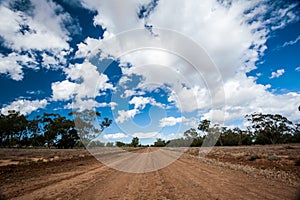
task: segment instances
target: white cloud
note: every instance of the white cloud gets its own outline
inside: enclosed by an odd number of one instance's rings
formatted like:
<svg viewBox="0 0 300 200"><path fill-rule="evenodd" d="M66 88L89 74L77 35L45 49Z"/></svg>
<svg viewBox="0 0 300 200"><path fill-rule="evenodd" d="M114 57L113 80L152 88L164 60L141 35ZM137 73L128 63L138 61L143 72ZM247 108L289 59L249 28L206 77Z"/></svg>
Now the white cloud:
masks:
<svg viewBox="0 0 300 200"><path fill-rule="evenodd" d="M96 47L99 46L101 41L100 40L88 37L89 38L86 38L84 42L82 42L79 44L77 44L78 50L76 52L75 57L78 58L85 58L91 53L93 53L93 51L97 52L97 51Z"/></svg>
<svg viewBox="0 0 300 200"><path fill-rule="evenodd" d="M140 96L136 97L135 95L128 103L134 105L134 108L130 110L118 110L118 115L116 119L116 122L121 123L130 119L134 118L135 116L136 115L140 113L140 110L143 110L147 104L161 108L163 108L166 106L158 102L153 98L149 97L144 97Z"/></svg>
<svg viewBox="0 0 300 200"><path fill-rule="evenodd" d="M74 94L75 93L75 89L77 85L76 83L68 81L69 80L65 80L61 82L56 82L52 83L52 84L51 88L53 92L52 97L52 98L54 101L61 100L70 100Z"/></svg>
<svg viewBox="0 0 300 200"><path fill-rule="evenodd" d="M159 132L139 132L135 133L131 136L136 137L137 137L141 139L150 138L156 138L159 134Z"/></svg>
<svg viewBox="0 0 300 200"><path fill-rule="evenodd" d="M34 60L30 58L26 55L20 55L15 53L11 53L7 56L5 56L0 54L0 73L4 74L8 74L12 79L17 81L22 80L24 75L23 72L22 67L23 69L23 65L30 65L35 62Z"/></svg>
<svg viewBox="0 0 300 200"><path fill-rule="evenodd" d="M139 110L137 109L134 109L130 110L118 110L118 117L114 120L119 123L124 123L122 122L129 120L127 119L132 119L135 115L139 113Z"/></svg>
<svg viewBox="0 0 300 200"><path fill-rule="evenodd" d="M173 133L165 134L159 133L156 138L159 138L166 141L176 139L181 138L183 137L183 133Z"/></svg>
<svg viewBox="0 0 300 200"><path fill-rule="evenodd" d="M100 103L93 99L89 99L85 100L81 99L76 99L75 101L74 99L72 103L68 103L65 107L65 108L70 109L79 109L79 111L82 111L87 109L90 110L97 108L109 107L113 110L114 110L117 104L115 102L105 103L107 102L102 102Z"/></svg>
<svg viewBox="0 0 300 200"><path fill-rule="evenodd" d="M158 102L156 102L156 100L154 98L150 97L141 97L143 96L136 97L136 96L132 98L129 102L129 104L134 104L134 108L137 109L144 109L147 104L149 104L153 106L156 106L162 108L164 107L164 105Z"/></svg>
<svg viewBox="0 0 300 200"><path fill-rule="evenodd" d="M159 1L157 6L147 19L138 19L136 10L140 6L140 2L132 1L128 3L124 1L121 6L128 8L121 11L121 15L117 12L120 7L113 1L105 1L97 2L89 0L85 0L86 7L97 10L99 14L95 19L94 23L104 25L107 29L103 40L97 44L102 51L102 58L112 56L120 60L122 67L122 72L126 78L122 82L122 87L129 91L139 89L145 91L152 91L159 87L169 92L169 101L174 103L181 112L190 112L197 111L204 117L214 117L221 121L223 115L227 121L239 119L248 113L262 110L271 113L278 112L294 119L299 119L293 113L292 108L299 100L298 93L277 95L268 92L270 86L257 84L255 78L247 77L246 73L256 68L255 64L264 53L267 48L266 43L272 30L283 28L288 24L299 19L296 7L297 3L283 4L279 1L233 1L225 6L225 1L207 0L201 1L185 1L175 0L171 2L163 0ZM157 29L157 27L175 31L183 36L192 40L195 43L184 43L174 34L165 34ZM152 35L146 30L142 30L123 35L125 31L136 28L142 28L144 22L153 27L153 32L158 34L156 36ZM141 81L136 88L129 88L128 80L134 75L142 76ZM132 117L139 111L135 109L130 111L121 110L122 116L118 120L123 121ZM203 52L199 54L195 47L203 47L216 66L215 70ZM191 61L195 61L201 57L202 61L197 71ZM226 107L222 106L222 94L222 86L225 93ZM284 71L276 71L273 77L282 75ZM289 108L283 105L286 99L289 103ZM157 47L149 50L141 47ZM120 37L113 37L123 32ZM278 98L284 101L279 103ZM127 97L133 93L128 92ZM126 64L131 63L131 68ZM88 52L89 48L83 51Z"/></svg>
<svg viewBox="0 0 300 200"><path fill-rule="evenodd" d="M195 118L191 118L189 119L185 117L181 116L183 117L170 117L162 118L159 123L159 126L162 127L173 126L179 123L184 123L182 124L188 125L194 127L198 126L197 125L197 120Z"/></svg>
<svg viewBox="0 0 300 200"><path fill-rule="evenodd" d="M296 66L295 71L299 72L300 70L300 66L298 67L297 68Z"/></svg>
<svg viewBox="0 0 300 200"><path fill-rule="evenodd" d="M108 34L114 34L129 30L138 27L143 28L144 25L143 21L140 21L137 14L139 10L140 4L150 2L150 0L133 0L129 1L107 0L98 1L90 0L83 0L83 4L84 6L93 10L97 10L99 14L94 18L94 24L100 25L107 29Z"/></svg>
<svg viewBox="0 0 300 200"><path fill-rule="evenodd" d="M34 101L28 100L17 100L8 105L4 105L1 110L1 113L4 114L8 114L9 109L10 110L14 110L18 111L22 114L27 115L41 108L45 108L46 107L48 103L46 99L42 99L44 100L32 100Z"/></svg>
<svg viewBox="0 0 300 200"><path fill-rule="evenodd" d="M62 8L56 4L51 1L44 1L34 0L32 2L34 6L33 16L29 16L24 13L19 11L15 12L6 7L3 3L0 8L2 15L0 23L3 24L0 28L0 32L1 36L5 39L5 44L10 47L16 50L24 50L35 49L39 50L52 49L67 49L70 47L66 41L70 39L68 31L61 26L66 19L71 18L67 13L56 15L55 10L61 10ZM29 31L25 31L24 34L20 31L20 24L28 27Z"/></svg>
<svg viewBox="0 0 300 200"><path fill-rule="evenodd" d="M261 85L256 83L254 79L248 78L243 74L239 74L234 77L230 82L225 83L224 87L226 96L226 106L221 109L213 109L208 112L204 112L202 115L203 118L209 119L217 123L223 123L225 118L225 122L229 122L233 121L237 119L243 119L245 115L255 112L269 113L274 114L280 114L287 117L289 119L295 121L299 120L299 116L297 116L297 108L300 101L300 93L290 93L278 95L273 94L267 91L270 87L270 85Z"/></svg>
<svg viewBox="0 0 300 200"><path fill-rule="evenodd" d="M286 42L281 46L284 47L296 44L300 39L300 34L296 39L288 42Z"/></svg>
<svg viewBox="0 0 300 200"><path fill-rule="evenodd" d="M64 69L65 73L67 74L67 78L73 81L78 81L82 83L76 85L78 86L75 88L75 92L78 98L93 98L98 96L101 95L101 91L112 90L114 89L112 84L110 83L108 78L105 74L98 72L97 67L89 62L85 62L81 64L76 64L67 68Z"/></svg>
<svg viewBox="0 0 300 200"><path fill-rule="evenodd" d="M27 52L31 57L32 63L30 64L24 62L20 64L23 60L19 61L18 64L12 64L11 66L12 70L1 70L0 73L6 73L10 74L11 78L15 80L22 80L23 76L23 67L33 67L33 62L36 69L38 60L39 62L39 56L35 54L41 54L42 60L41 65L47 68L53 68L55 69L64 67L66 63L66 59L65 56L72 50L67 42L71 39L71 34L75 34L81 30L77 22L71 17L69 13L65 12L61 6L51 1L31 0L29 4L32 4L31 8L24 11L13 10L10 6L11 2L7 1L1 2L0 9L1 16L0 21L0 35L3 40L3 45L13 50L15 55L19 57L25 57L22 52ZM48 52L46 53L40 53L38 52ZM2 58L6 56L0 55Z"/></svg>
<svg viewBox="0 0 300 200"><path fill-rule="evenodd" d="M281 76L285 73L285 70L283 69L279 69L275 72L272 72L270 78L269 76L270 79L277 78Z"/></svg>
<svg viewBox="0 0 300 200"><path fill-rule="evenodd" d="M123 133L115 133L113 134L106 134L102 136L106 139L115 139L128 138L129 136Z"/></svg>
<svg viewBox="0 0 300 200"><path fill-rule="evenodd" d="M105 74L98 72L97 67L92 64L88 62L83 62L85 63L72 65L64 69L64 71L67 76L67 80L59 82L52 83L52 100L57 101L65 101L72 100L72 103L67 104L66 108L81 109L79 110L90 109L97 107L111 107L113 110L117 104L114 102L107 103L105 102L97 102L94 98L104 95L106 90L114 90L114 86L110 83L108 78Z"/></svg>
<svg viewBox="0 0 300 200"><path fill-rule="evenodd" d="M164 118L160 120L160 127L173 126L177 124L178 123L186 122L188 120L184 117L177 117L179 118L171 117L166 117L168 118Z"/></svg>

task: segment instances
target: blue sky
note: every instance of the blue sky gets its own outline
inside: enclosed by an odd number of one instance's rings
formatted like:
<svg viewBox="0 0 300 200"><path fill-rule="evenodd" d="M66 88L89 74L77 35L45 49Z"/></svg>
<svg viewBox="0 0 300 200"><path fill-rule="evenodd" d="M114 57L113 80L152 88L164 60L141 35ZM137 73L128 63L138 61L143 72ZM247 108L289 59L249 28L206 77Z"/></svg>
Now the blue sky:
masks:
<svg viewBox="0 0 300 200"><path fill-rule="evenodd" d="M184 131L197 125L201 119L209 119L216 123L245 128L244 115L254 112L275 113L284 115L295 123L299 123L300 115L297 108L300 103L300 57L300 4L296 1L219 1L215 0L195 1L162 1L141 0L127 1L105 0L101 1L81 0L68 1L64 0L5 0L0 2L1 23L0 32L0 85L2 94L0 97L1 113L6 114L8 110L14 109L31 117L44 112L66 114L73 110L94 109L101 112L102 116L113 119L113 125L104 131L100 138L106 141L130 141L132 137L137 136L145 143L150 143L157 138L169 139L181 137Z"/></svg>

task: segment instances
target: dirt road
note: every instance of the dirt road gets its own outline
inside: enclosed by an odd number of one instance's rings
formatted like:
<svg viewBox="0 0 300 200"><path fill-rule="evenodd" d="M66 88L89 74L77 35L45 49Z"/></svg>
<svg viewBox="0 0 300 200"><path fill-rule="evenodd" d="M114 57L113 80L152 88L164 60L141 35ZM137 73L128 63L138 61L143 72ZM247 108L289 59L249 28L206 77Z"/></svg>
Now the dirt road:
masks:
<svg viewBox="0 0 300 200"><path fill-rule="evenodd" d="M254 177L245 174L245 173L207 164L197 159L187 156L183 156L169 166L153 172L135 174L122 172L108 167L100 163L92 157L79 158L62 162L40 163L26 172L27 167L9 168L5 169L1 177L3 180L1 187L3 198L12 199L281 199L293 199L296 192L296 186L292 186L280 181L266 179L260 176ZM11 174L18 178L18 180L11 180Z"/></svg>

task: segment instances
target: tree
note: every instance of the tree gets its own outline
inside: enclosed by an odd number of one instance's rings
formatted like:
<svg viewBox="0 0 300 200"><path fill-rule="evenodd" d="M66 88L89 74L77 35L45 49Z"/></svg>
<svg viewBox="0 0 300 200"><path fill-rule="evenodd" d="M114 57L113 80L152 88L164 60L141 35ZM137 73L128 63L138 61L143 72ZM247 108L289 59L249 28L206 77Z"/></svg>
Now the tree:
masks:
<svg viewBox="0 0 300 200"><path fill-rule="evenodd" d="M196 130L197 129L192 128L184 132L184 136L188 138L189 139L193 139L197 138L198 134Z"/></svg>
<svg viewBox="0 0 300 200"><path fill-rule="evenodd" d="M74 125L73 121L69 120L67 120L65 126L65 130L61 132L60 133L61 137L58 141L58 147L61 148L66 148L64 149L70 148L72 149L78 142L80 138L79 137L76 129L74 129Z"/></svg>
<svg viewBox="0 0 300 200"><path fill-rule="evenodd" d="M290 142L296 143L300 143L300 122L299 124L295 124L294 133L290 140Z"/></svg>
<svg viewBox="0 0 300 200"><path fill-rule="evenodd" d="M45 139L43 135L41 127L38 125L43 122L40 116L37 116L31 120L28 121L27 127L28 135L27 134L29 141L29 145L36 146L44 146L45 142Z"/></svg>
<svg viewBox="0 0 300 200"><path fill-rule="evenodd" d="M206 146L213 146L219 142L219 145L223 144L222 143L222 139L221 141L220 136L222 133L223 127L219 126L221 125L215 124L213 126L209 126L206 130L206 135L204 137L203 145Z"/></svg>
<svg viewBox="0 0 300 200"><path fill-rule="evenodd" d="M84 145L89 145L87 144L98 136L98 135L102 133L104 129L110 126L112 122L113 121L107 118L104 118L104 120L100 122L99 117L101 116L100 112L95 111L91 110L85 110L83 111L74 111L70 113L69 114L69 115L74 117L75 127Z"/></svg>
<svg viewBox="0 0 300 200"><path fill-rule="evenodd" d="M252 125L248 127L253 133L255 137L255 142L259 144L269 144L282 143L283 141L284 134L291 133L293 123L286 118L278 114L271 114L253 113L255 114L246 115L245 117L248 121L252 123Z"/></svg>
<svg viewBox="0 0 300 200"><path fill-rule="evenodd" d="M211 122L209 120L205 119L203 120L202 120L198 126L198 130L202 131L203 132L207 132L209 130Z"/></svg>
<svg viewBox="0 0 300 200"><path fill-rule="evenodd" d="M154 146L157 147L162 147L166 146L167 142L166 144L165 140L160 139L162 138L157 138L157 140L158 141L154 142Z"/></svg>
<svg viewBox="0 0 300 200"><path fill-rule="evenodd" d="M132 139L131 146L136 147L139 145L139 138L137 137L135 137Z"/></svg>
<svg viewBox="0 0 300 200"><path fill-rule="evenodd" d="M238 128L235 128L231 131L234 131L232 132L238 135L238 144L236 145L251 145L252 143L252 137L250 133L244 130L242 130Z"/></svg>
<svg viewBox="0 0 300 200"><path fill-rule="evenodd" d="M44 134L44 139L46 143L48 148L49 148L54 145L61 127L60 128L61 124L59 122L63 119L61 119L59 114L50 114L44 113L40 120L41 123L43 124L42 127Z"/></svg>
<svg viewBox="0 0 300 200"><path fill-rule="evenodd" d="M112 142L108 142L104 145L107 147L113 147L114 145L114 143Z"/></svg>
<svg viewBox="0 0 300 200"><path fill-rule="evenodd" d="M9 110L7 115L5 115L1 114L0 121L1 141L1 145L10 147L16 145L20 146L20 142L22 138L23 137L24 137L26 132L27 122L28 122L25 116L19 112L18 112L14 110Z"/></svg>
<svg viewBox="0 0 300 200"><path fill-rule="evenodd" d="M122 147L126 145L125 143L118 141L116 141L116 146L118 147Z"/></svg>

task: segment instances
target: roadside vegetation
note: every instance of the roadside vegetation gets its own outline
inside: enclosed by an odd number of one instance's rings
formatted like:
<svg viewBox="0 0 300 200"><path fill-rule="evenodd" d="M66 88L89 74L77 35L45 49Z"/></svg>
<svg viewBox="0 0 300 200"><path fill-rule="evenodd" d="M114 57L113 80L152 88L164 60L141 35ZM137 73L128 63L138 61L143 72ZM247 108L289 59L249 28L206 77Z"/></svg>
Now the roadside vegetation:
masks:
<svg viewBox="0 0 300 200"><path fill-rule="evenodd" d="M16 111L11 110L7 115L0 114L0 147L29 147L66 148L83 147L89 143L89 147L111 147L115 146L120 147L144 147L140 143L139 138L134 137L131 143L127 144L121 141L104 143L95 139L98 135L102 133L104 129L110 126L112 120L105 118L101 119L101 113L90 110L86 110L82 112L70 112L68 118L59 114L51 114L45 113L41 116L37 116L31 119ZM151 145L146 146L162 147L166 146L171 147L179 147L219 146L236 146L258 144L264 145L271 144L300 143L300 124L294 124L285 117L277 114L270 114L254 113L245 116L245 119L250 123L246 130L242 130L238 128L232 128L221 126L218 124L212 124L211 121L205 119L199 122L198 127L192 128L184 132L184 137L167 141L159 138Z"/></svg>
<svg viewBox="0 0 300 200"><path fill-rule="evenodd" d="M93 139L102 132L106 128L113 122L107 118L100 120L101 113L90 110L86 110L82 112L73 112L69 113L69 118L73 117L73 119L67 119L67 117L56 114L45 113L41 116L37 116L32 119L30 119L19 112L12 110L6 115L2 114L0 116L0 147L34 147L63 148L65 149L77 147L82 147ZM97 126L93 125L97 123Z"/></svg>
<svg viewBox="0 0 300 200"><path fill-rule="evenodd" d="M189 146L193 147L208 146L235 146L259 144L259 145L274 144L300 143L300 124L294 124L289 120L285 117L277 114L271 114L253 113L244 117L250 123L246 130L242 130L238 127L232 128L225 127L218 124L213 124L208 120L202 120L196 128L192 128L184 132L184 137L168 141L164 141L161 139L157 139L153 146L163 146L176 147L180 146L185 147Z"/></svg>

